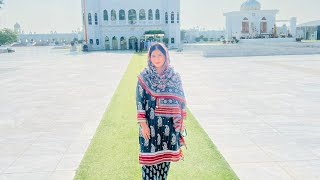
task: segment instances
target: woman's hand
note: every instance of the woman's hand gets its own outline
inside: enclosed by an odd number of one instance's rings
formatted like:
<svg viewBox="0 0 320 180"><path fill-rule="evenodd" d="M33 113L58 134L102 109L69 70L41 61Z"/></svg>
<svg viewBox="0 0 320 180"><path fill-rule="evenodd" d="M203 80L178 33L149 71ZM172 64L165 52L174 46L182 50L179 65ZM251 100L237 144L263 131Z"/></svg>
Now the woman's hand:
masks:
<svg viewBox="0 0 320 180"><path fill-rule="evenodd" d="M185 125L183 124L181 128L180 132L183 137L186 137L187 135L186 128L185 130Z"/></svg>
<svg viewBox="0 0 320 180"><path fill-rule="evenodd" d="M182 134L185 129L185 125L183 124L181 128L181 132Z"/></svg>
<svg viewBox="0 0 320 180"><path fill-rule="evenodd" d="M150 138L150 129L146 122L142 122L140 123L142 130L142 134L145 140L149 140Z"/></svg>

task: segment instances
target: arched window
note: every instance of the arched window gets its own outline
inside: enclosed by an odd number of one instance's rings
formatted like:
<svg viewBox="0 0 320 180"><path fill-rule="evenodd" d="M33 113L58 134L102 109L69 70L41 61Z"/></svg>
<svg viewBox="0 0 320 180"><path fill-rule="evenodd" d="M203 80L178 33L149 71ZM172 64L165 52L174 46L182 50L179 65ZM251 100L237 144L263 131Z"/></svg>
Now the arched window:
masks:
<svg viewBox="0 0 320 180"><path fill-rule="evenodd" d="M171 44L174 44L175 43L174 38L171 38Z"/></svg>
<svg viewBox="0 0 320 180"><path fill-rule="evenodd" d="M242 31L240 32L245 33L249 33L249 23L248 18L245 17L242 22Z"/></svg>
<svg viewBox="0 0 320 180"><path fill-rule="evenodd" d="M155 19L158 20L160 20L160 14L159 9L156 9Z"/></svg>
<svg viewBox="0 0 320 180"><path fill-rule="evenodd" d="M99 39L96 39L96 45L99 45Z"/></svg>
<svg viewBox="0 0 320 180"><path fill-rule="evenodd" d="M136 11L134 9L130 9L128 13L128 20L133 21L137 20Z"/></svg>
<svg viewBox="0 0 320 180"><path fill-rule="evenodd" d="M267 20L264 16L261 20L260 25L260 33L267 33Z"/></svg>
<svg viewBox="0 0 320 180"><path fill-rule="evenodd" d="M174 23L174 12L171 12L171 23Z"/></svg>
<svg viewBox="0 0 320 180"><path fill-rule="evenodd" d="M92 25L92 20L91 13L89 13L88 16L88 21L89 25Z"/></svg>
<svg viewBox="0 0 320 180"><path fill-rule="evenodd" d="M180 15L178 11L177 14L177 23L180 23Z"/></svg>
<svg viewBox="0 0 320 180"><path fill-rule="evenodd" d="M95 25L98 25L98 16L96 12L95 15Z"/></svg>
<svg viewBox="0 0 320 180"><path fill-rule="evenodd" d="M110 49L110 41L108 36L106 36L105 39L105 49L108 50Z"/></svg>
<svg viewBox="0 0 320 180"><path fill-rule="evenodd" d="M143 10L142 8L139 12L139 20L146 20L146 16L144 8Z"/></svg>
<svg viewBox="0 0 320 180"><path fill-rule="evenodd" d="M127 49L127 41L125 37L121 37L120 40L120 49L123 50Z"/></svg>
<svg viewBox="0 0 320 180"><path fill-rule="evenodd" d="M153 14L151 9L149 9L148 14L148 20L153 20Z"/></svg>
<svg viewBox="0 0 320 180"><path fill-rule="evenodd" d="M116 16L116 11L115 10L111 10L111 21L116 21L117 17Z"/></svg>
<svg viewBox="0 0 320 180"><path fill-rule="evenodd" d="M119 20L125 20L125 12L122 8L119 12Z"/></svg>
<svg viewBox="0 0 320 180"><path fill-rule="evenodd" d="M104 21L108 21L108 14L107 10L104 10L103 13Z"/></svg>
<svg viewBox="0 0 320 180"><path fill-rule="evenodd" d="M168 13L166 11L165 16L165 23L168 24Z"/></svg>
<svg viewBox="0 0 320 180"><path fill-rule="evenodd" d="M114 36L112 39L112 49L114 50L118 49L118 42L116 37Z"/></svg>

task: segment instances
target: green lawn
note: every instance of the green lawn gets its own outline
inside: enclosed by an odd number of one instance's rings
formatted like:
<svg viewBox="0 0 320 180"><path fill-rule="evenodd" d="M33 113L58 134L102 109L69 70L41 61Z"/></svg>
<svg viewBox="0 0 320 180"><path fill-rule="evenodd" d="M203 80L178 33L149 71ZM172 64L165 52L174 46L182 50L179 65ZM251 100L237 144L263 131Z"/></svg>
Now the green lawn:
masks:
<svg viewBox="0 0 320 180"><path fill-rule="evenodd" d="M95 179L97 180L106 179L110 180L115 179L124 179L128 180L137 179L141 179L141 170L138 161L138 156L139 150L138 137L139 133L136 121L135 91L137 80L137 76L142 69L146 66L146 55L139 54L135 54L132 59L115 93L104 114L90 145L87 150L76 173L75 179L79 180L82 179L88 180ZM216 179L220 180L233 179L238 179L235 174L221 155L189 110L186 122L186 126L188 131L188 135L186 141L188 147L187 151L183 146L183 151L185 156L185 160L171 164L168 178L169 180L188 179Z"/></svg>
<svg viewBox="0 0 320 180"><path fill-rule="evenodd" d="M311 43L320 42L320 40L303 40L300 42Z"/></svg>

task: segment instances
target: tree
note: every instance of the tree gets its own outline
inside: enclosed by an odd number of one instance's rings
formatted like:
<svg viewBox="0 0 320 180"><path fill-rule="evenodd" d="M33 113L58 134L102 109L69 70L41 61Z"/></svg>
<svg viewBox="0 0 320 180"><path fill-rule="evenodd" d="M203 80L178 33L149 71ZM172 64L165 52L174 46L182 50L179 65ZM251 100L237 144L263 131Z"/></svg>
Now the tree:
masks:
<svg viewBox="0 0 320 180"><path fill-rule="evenodd" d="M3 3L4 5L3 1L4 0L0 0L0 8L1 10Z"/></svg>
<svg viewBox="0 0 320 180"><path fill-rule="evenodd" d="M169 42L169 38L165 38L167 37L163 38L163 42L167 45Z"/></svg>
<svg viewBox="0 0 320 180"><path fill-rule="evenodd" d="M0 45L10 44L16 42L18 38L17 34L11 30L6 28L5 28L1 30L0 31Z"/></svg>
<svg viewBox="0 0 320 180"><path fill-rule="evenodd" d="M180 34L181 40L183 40L187 37L186 36L187 31L185 30L181 30L180 32L181 36Z"/></svg>

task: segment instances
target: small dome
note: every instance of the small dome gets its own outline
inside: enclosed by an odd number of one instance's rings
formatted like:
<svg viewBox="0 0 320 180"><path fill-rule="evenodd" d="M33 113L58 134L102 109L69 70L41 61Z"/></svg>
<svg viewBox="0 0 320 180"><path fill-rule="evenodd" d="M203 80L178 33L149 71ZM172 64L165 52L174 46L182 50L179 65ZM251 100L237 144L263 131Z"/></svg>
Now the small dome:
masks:
<svg viewBox="0 0 320 180"><path fill-rule="evenodd" d="M257 10L261 10L261 5L258 1L254 0L248 0L242 4L240 10L243 11Z"/></svg>
<svg viewBox="0 0 320 180"><path fill-rule="evenodd" d="M17 22L14 26L14 28L20 28L20 26Z"/></svg>

